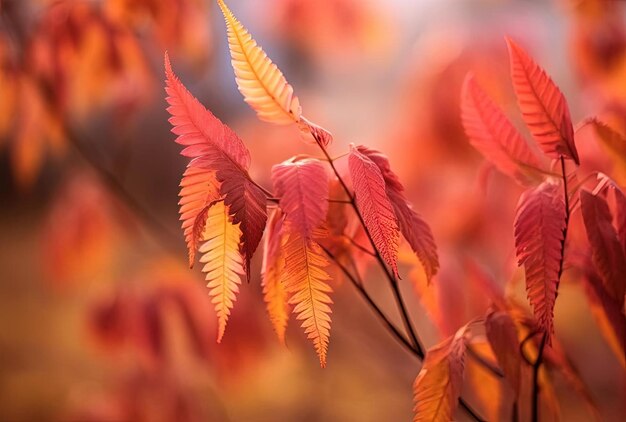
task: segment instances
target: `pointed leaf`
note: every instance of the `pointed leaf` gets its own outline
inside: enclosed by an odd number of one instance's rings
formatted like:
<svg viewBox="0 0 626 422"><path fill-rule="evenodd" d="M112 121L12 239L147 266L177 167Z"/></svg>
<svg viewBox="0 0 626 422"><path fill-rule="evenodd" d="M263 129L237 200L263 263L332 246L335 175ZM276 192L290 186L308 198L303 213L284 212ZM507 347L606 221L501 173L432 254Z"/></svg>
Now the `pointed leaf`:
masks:
<svg viewBox="0 0 626 422"><path fill-rule="evenodd" d="M199 167L190 166L186 169L180 184L181 188L179 195L180 217L187 245L189 258L189 267L193 267L195 256L195 252L201 239L206 221L206 215L208 205L219 198L219 185L215 176L215 172Z"/></svg>
<svg viewBox="0 0 626 422"><path fill-rule="evenodd" d="M473 76L468 75L463 86L461 107L462 113L462 120L465 131L472 145L501 172L515 179L522 184L526 184L541 177L535 173L542 167L540 161L524 139L498 106L492 101L475 80Z"/></svg>
<svg viewBox="0 0 626 422"><path fill-rule="evenodd" d="M297 97L281 72L275 64L271 61L245 28L237 19L222 0L217 1L224 16L227 27L229 47L237 84L245 100L257 113L259 119L272 123L287 124L298 122L301 116L301 108Z"/></svg>
<svg viewBox="0 0 626 422"><path fill-rule="evenodd" d="M388 158L383 154L376 150L362 146L357 146L358 151L367 157L378 166L385 182L385 187L387 195L393 207L398 223L401 232L422 264L429 282L437 272L439 267L439 262L437 249L431 229L419 214L413 210L412 206L405 196L404 191L404 187L397 176L391 169Z"/></svg>
<svg viewBox="0 0 626 422"><path fill-rule="evenodd" d="M590 121L599 139L602 143L612 154L616 158L621 161L622 166L626 169L626 137L621 134L605 123L593 117Z"/></svg>
<svg viewBox="0 0 626 422"><path fill-rule="evenodd" d="M239 250L239 244L242 233L239 224L233 224L230 220L227 208L222 200L210 206L208 211L206 224L203 235L205 242L200 246L199 251L202 255L200 262L205 264L201 271L206 275L207 286L218 317L218 332L217 343L221 342L231 310L239 290L240 275L244 275L243 260Z"/></svg>
<svg viewBox="0 0 626 422"><path fill-rule="evenodd" d="M355 147L351 146L349 158L349 170L355 193L357 207L364 220L367 229L377 249L386 263L391 267L395 275L398 276L397 261L399 238L399 232L398 221L391 203L386 191L385 181L379 167L369 158L363 154Z"/></svg>
<svg viewBox="0 0 626 422"><path fill-rule="evenodd" d="M521 356L519 350L518 334L514 322L507 312L503 311L492 310L487 315L485 322L486 335L498 362L511 386L517 395L519 395L521 383Z"/></svg>
<svg viewBox="0 0 626 422"><path fill-rule="evenodd" d="M184 156L192 158L203 156L211 150L217 150L223 159L230 161L243 171L247 171L250 165L250 156L249 152L239 137L208 110L195 98L186 89L172 70L167 52L165 58L166 84L167 101L169 105L167 110L171 115L169 120L173 127L172 132L178 136L176 142L185 147L181 153Z"/></svg>
<svg viewBox="0 0 626 422"><path fill-rule="evenodd" d="M282 233L283 220L284 216L280 210L276 209L272 214L268 223L268 231L265 238L262 273L262 278L263 294L270 320L281 344L285 344L285 333L289 317L289 312L288 297L285 285L283 281L285 266L284 254L282 250L282 242L284 237Z"/></svg>
<svg viewBox="0 0 626 422"><path fill-rule="evenodd" d="M301 325L308 337L312 342L319 357L321 366L325 367L330 334L331 308L332 301L329 295L332 291L328 283L330 278L325 269L329 264L316 240L303 238L297 230L292 230L289 225L285 225L287 239L283 249L285 260L284 282L289 295L289 304L294 305L293 312L297 315L297 319L302 321ZM314 235L322 237L322 233L317 231Z"/></svg>
<svg viewBox="0 0 626 422"><path fill-rule="evenodd" d="M553 331L553 311L556 298L562 263L564 244L564 232L566 225L566 212L561 186L548 181L523 193L517 207L515 221L515 238L516 252L519 265L524 265L526 276L526 290L540 328L544 330L549 339Z"/></svg>
<svg viewBox="0 0 626 422"><path fill-rule="evenodd" d="M602 334L603 335L622 366L626 369L626 317L616 300L606 291L600 278L593 270L585 272L585 292L588 298L591 309Z"/></svg>
<svg viewBox="0 0 626 422"><path fill-rule="evenodd" d="M328 174L324 166L320 161L313 159L298 160L290 159L280 164L276 165L272 168L272 178L275 195L279 197L279 204L285 215L286 221L304 237L309 238L315 229L319 227L325 219L328 209Z"/></svg>
<svg viewBox="0 0 626 422"><path fill-rule="evenodd" d="M580 195L582 214L587 234L591 247L593 263L602 279L606 289L622 309L624 303L624 297L626 293L626 258L615 229L612 223L612 216L607 203L603 197L581 190Z"/></svg>
<svg viewBox="0 0 626 422"><path fill-rule="evenodd" d="M461 392L463 382L466 345L464 339L465 332L468 327L462 327L456 334L428 350L422 367L416 379L413 387L414 391L415 411L414 422L426 421L433 422L437 421L446 422L454 420L454 415Z"/></svg>
<svg viewBox="0 0 626 422"><path fill-rule="evenodd" d="M573 160L579 165L579 159L574 140L574 132L567 103L562 93L543 69L519 46L507 38L509 51L513 84L518 101L523 117L533 136L546 154L554 158L562 155Z"/></svg>

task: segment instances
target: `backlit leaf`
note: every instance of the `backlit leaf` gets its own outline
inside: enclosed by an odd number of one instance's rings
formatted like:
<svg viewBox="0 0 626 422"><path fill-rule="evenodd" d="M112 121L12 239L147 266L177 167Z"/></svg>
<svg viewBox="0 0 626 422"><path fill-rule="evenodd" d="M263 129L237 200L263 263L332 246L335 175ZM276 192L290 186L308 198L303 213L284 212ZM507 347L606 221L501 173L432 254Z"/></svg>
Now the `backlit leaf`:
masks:
<svg viewBox="0 0 626 422"><path fill-rule="evenodd" d="M457 407L463 382L466 346L464 337L467 327L462 327L456 334L428 350L422 367L416 379L413 387L414 391L415 412L414 421L418 422L427 421L432 422L436 421L447 422L454 420L454 413Z"/></svg>
<svg viewBox="0 0 626 422"><path fill-rule="evenodd" d="M218 331L217 342L221 342L231 310L239 290L240 276L244 274L243 259L239 250L239 244L242 234L239 224L233 224L230 220L227 207L222 200L210 206L207 215L207 219L203 235L204 242L198 250L202 255L199 261L204 264L202 271L205 275L209 292L218 317Z"/></svg>
<svg viewBox="0 0 626 422"><path fill-rule="evenodd" d="M314 239L306 239L296 230L290 230L289 225L285 225L287 238L283 248L285 259L285 268L283 281L289 294L289 304L294 305L293 312L297 315L297 319L302 321L301 325L308 337L312 341L319 358L321 367L325 367L330 334L331 308L332 301L329 294L333 291L327 282L331 279L325 269L329 265L322 249ZM322 232L316 232L314 237L322 237Z"/></svg>
<svg viewBox="0 0 626 422"><path fill-rule="evenodd" d="M245 100L257 113L259 119L272 123L287 124L298 122L301 116L301 109L298 98L278 67L271 61L245 28L233 14L222 0L217 1L224 16L227 27L229 47L237 84Z"/></svg>
<svg viewBox="0 0 626 422"><path fill-rule="evenodd" d="M313 159L306 159L300 160L290 159L280 164L276 165L272 168L272 178L275 194L279 199L279 204L285 215L285 220L305 238L310 238L314 230L318 228L325 219L328 211L328 186L329 182L327 170L320 161Z"/></svg>
<svg viewBox="0 0 626 422"><path fill-rule="evenodd" d="M545 153L554 158L562 155L573 160L579 165L579 159L574 140L574 132L568 106L562 93L543 69L519 46L507 37L513 84L524 120L534 137Z"/></svg>
<svg viewBox="0 0 626 422"><path fill-rule="evenodd" d="M524 139L498 106L492 101L470 74L466 79L463 88L461 105L463 126L471 144L488 160L503 173L515 179L523 184L527 184L531 180L540 178L536 171L542 167L540 161Z"/></svg>
<svg viewBox="0 0 626 422"><path fill-rule="evenodd" d="M549 339L553 331L553 313L562 264L564 245L564 230L566 226L566 212L561 185L549 182L545 182L535 188L530 189L523 193L517 207L515 221L515 242L518 264L524 266L526 277L526 290L540 328L544 330Z"/></svg>
<svg viewBox="0 0 626 422"><path fill-rule="evenodd" d="M377 249L386 263L391 267L395 275L398 277L397 260L399 241L399 233L398 220L386 191L386 184L379 167L369 158L360 152L358 148L351 146L349 158L349 169L355 193L357 207L363 218L367 229Z"/></svg>

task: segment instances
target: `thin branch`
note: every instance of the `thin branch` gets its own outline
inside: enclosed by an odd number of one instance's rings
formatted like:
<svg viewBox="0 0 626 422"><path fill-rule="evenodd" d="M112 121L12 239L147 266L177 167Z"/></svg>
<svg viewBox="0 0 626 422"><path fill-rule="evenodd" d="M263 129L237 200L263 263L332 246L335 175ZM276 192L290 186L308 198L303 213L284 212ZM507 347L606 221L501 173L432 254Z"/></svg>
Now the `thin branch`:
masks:
<svg viewBox="0 0 626 422"><path fill-rule="evenodd" d="M370 256L375 257L375 254L365 247L356 242L355 240L350 237L346 235L343 235L353 246Z"/></svg>

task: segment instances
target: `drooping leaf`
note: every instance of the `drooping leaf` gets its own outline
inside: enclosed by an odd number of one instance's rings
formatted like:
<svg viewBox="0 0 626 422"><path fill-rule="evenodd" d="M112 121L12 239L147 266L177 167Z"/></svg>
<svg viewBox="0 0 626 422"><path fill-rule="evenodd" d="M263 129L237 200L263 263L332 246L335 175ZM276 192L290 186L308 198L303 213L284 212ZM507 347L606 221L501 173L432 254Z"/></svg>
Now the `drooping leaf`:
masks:
<svg viewBox="0 0 626 422"><path fill-rule="evenodd" d="M286 232L287 238L283 248L285 259L285 268L283 282L289 294L289 304L294 306L293 312L297 315L297 319L302 321L301 325L308 337L312 341L319 358L321 367L325 367L330 334L331 308L332 301L329 295L332 291L328 283L330 278L325 268L329 264L321 248L314 239L307 239L301 236L298 230L292 230L288 224L282 227ZM322 232L313 233L315 237L322 237Z"/></svg>
<svg viewBox="0 0 626 422"><path fill-rule="evenodd" d="M615 201L615 222L614 222L617 232L618 237L625 253L626 253L626 196L620 189L615 186L612 190L614 195Z"/></svg>
<svg viewBox="0 0 626 422"><path fill-rule="evenodd" d="M262 190L257 186L248 178L231 165L220 168L217 172L217 177L222 182L220 192L224 197L224 201L228 208L234 224L241 224L242 238L242 243L241 248L244 253L245 261L245 269L249 280L250 261L260 242L264 231L267 219L266 202L266 197Z"/></svg>
<svg viewBox="0 0 626 422"><path fill-rule="evenodd" d="M562 189L560 185L547 181L536 187L523 192L517 207L515 221L515 239L516 253L519 265L523 265L526 273L526 288L528 297L533 307L535 317L541 329L544 330L549 339L553 331L553 313L562 264L564 247L564 230L566 226L566 213Z"/></svg>
<svg viewBox="0 0 626 422"><path fill-rule="evenodd" d="M593 270L586 271L584 285L591 309L602 334L621 364L626 370L626 317L616 300L606 291L600 278Z"/></svg>
<svg viewBox="0 0 626 422"><path fill-rule="evenodd" d="M169 120L173 126L172 131L179 136L176 141L185 147L180 154L192 158L190 166L213 171L220 186L220 195L224 197L224 201L231 214L233 223L240 224L243 235L241 246L245 256L245 269L249 273L249 263L261 239L267 217L265 207L265 196L262 190L252 182L247 172L250 165L250 154L241 140L235 133L201 105L186 89L172 71L167 53L165 59L167 100L169 104L168 110L172 116Z"/></svg>
<svg viewBox="0 0 626 422"><path fill-rule="evenodd" d="M557 159L560 154L579 164L579 159L574 140L574 132L569 110L567 103L562 93L543 69L519 46L507 37L510 58L512 79L514 88L523 117L533 136L545 153Z"/></svg>
<svg viewBox="0 0 626 422"><path fill-rule="evenodd" d="M207 206L212 202L219 199L219 186L215 177L215 173L206 169L189 165L185 171L180 184L181 188L179 195L180 217L188 250L189 266L193 267L196 251L202 235L206 221L206 216Z"/></svg>
<svg viewBox="0 0 626 422"><path fill-rule="evenodd" d="M240 276L244 274L243 259L239 250L239 245L242 234L239 224L233 224L230 220L228 209L222 200L210 205L207 215L207 219L203 235L204 243L200 246L199 251L202 255L200 259L201 263L205 264L202 270L205 275L210 294L218 317L218 330L217 343L221 342L231 310L239 290Z"/></svg>
<svg viewBox="0 0 626 422"><path fill-rule="evenodd" d="M506 311L498 310L491 310L487 315L485 322L486 335L489 342L498 362L515 393L519 395L521 383L521 356L519 350L518 334L514 322Z"/></svg>
<svg viewBox="0 0 626 422"><path fill-rule="evenodd" d="M300 160L291 159L272 167L272 179L274 187L274 193L279 197L279 204L285 215L285 220L305 238L310 238L314 230L320 226L326 217L328 210L328 174L325 167L320 161L313 159L306 159Z"/></svg>
<svg viewBox="0 0 626 422"><path fill-rule="evenodd" d="M167 101L169 105L167 109L171 116L169 120L173 127L172 132L178 136L176 142L186 147L180 152L184 156L192 158L200 157L206 154L211 150L216 150L222 159L231 162L244 172L248 170L250 163L250 156L249 152L239 137L208 110L195 98L186 89L172 70L167 52L165 58L166 85Z"/></svg>
<svg viewBox="0 0 626 422"><path fill-rule="evenodd" d="M396 174L392 171L388 158L383 154L376 150L362 146L357 146L358 151L367 157L378 166L385 182L385 190L394 210L398 223L401 232L420 261L425 271L429 283L439 268L439 261L437 249L431 229L419 214L413 210L412 206L405 196L404 191L404 187Z"/></svg>
<svg viewBox="0 0 626 422"><path fill-rule="evenodd" d="M626 257L612 222L612 216L607 203L603 197L581 190L580 195L582 214L587 234L591 247L593 263L603 281L606 290L618 304L621 309L624 304L624 297L626 293Z"/></svg>
<svg viewBox="0 0 626 422"><path fill-rule="evenodd" d="M468 75L463 86L461 106L463 126L471 144L501 172L524 184L540 178L536 171L541 168L541 163L526 141L508 119L503 112L489 97L471 75Z"/></svg>
<svg viewBox="0 0 626 422"><path fill-rule="evenodd" d="M399 233L398 220L386 191L385 181L379 167L369 158L362 153L356 147L351 146L349 158L349 170L355 193L357 207L364 220L367 229L377 249L386 263L391 267L395 275L398 277L397 260L399 241Z"/></svg>
<svg viewBox="0 0 626 422"><path fill-rule="evenodd" d="M594 129L594 130L602 144L607 148L614 157L621 161L622 166L626 169L626 137L621 134L605 123L593 117L590 122Z"/></svg>
<svg viewBox="0 0 626 422"><path fill-rule="evenodd" d="M307 120L304 116L301 116L300 127L301 131L305 134L310 134L314 139L317 143L325 147L329 145L332 142L333 138L332 134L323 128L316 124Z"/></svg>
<svg viewBox="0 0 626 422"><path fill-rule="evenodd" d="M246 102L254 109L261 120L278 124L288 124L300 121L301 109L298 98L280 70L267 56L245 28L237 19L222 0L217 1L224 16L227 27L230 53L238 87Z"/></svg>
<svg viewBox="0 0 626 422"><path fill-rule="evenodd" d="M422 367L416 379L413 387L414 391L415 412L414 421L419 422L425 421L434 422L438 421L447 422L454 420L454 415L460 395L463 382L466 346L464 337L467 327L462 327L455 335L450 337L428 350Z"/></svg>
<svg viewBox="0 0 626 422"><path fill-rule="evenodd" d="M262 272L262 278L263 294L270 320L281 344L285 344L285 333L289 317L289 309L287 292L284 280L285 262L285 258L282 249L283 234L282 230L284 214L277 208L272 214L268 223L267 233L265 239Z"/></svg>

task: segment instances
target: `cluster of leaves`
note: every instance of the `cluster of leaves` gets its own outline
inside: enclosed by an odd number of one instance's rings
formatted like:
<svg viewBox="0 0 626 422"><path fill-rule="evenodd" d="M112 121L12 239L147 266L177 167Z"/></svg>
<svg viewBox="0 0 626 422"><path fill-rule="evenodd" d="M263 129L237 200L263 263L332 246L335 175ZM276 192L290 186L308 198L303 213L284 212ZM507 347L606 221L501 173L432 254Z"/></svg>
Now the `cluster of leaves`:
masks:
<svg viewBox="0 0 626 422"><path fill-rule="evenodd" d="M403 187L384 154L364 146L351 145L348 155L349 178L340 174L327 151L333 135L304 117L298 97L276 65L266 55L222 0L217 0L226 21L232 63L240 92L261 120L280 125L297 125L305 141L313 140L325 156L325 161L301 154L272 167L272 192L258 185L249 175L250 155L241 138L199 103L184 87L172 70L169 58L165 57L167 99L174 133L190 161L181 181L180 211L191 267L198 250L218 318L218 343L222 338L243 276L250 278L250 262L266 230L263 258L263 291L270 319L282 343L291 310L316 349L322 367L326 365L331 319L329 259L342 266L333 251L355 245L354 236L348 244L337 241L346 235L344 207L351 206L380 266L394 283L400 278L397 264L400 236L404 237L420 261L428 281L438 272L439 263L431 229L412 208L403 192ZM514 234L518 263L525 268L527 293L535 315L530 316L520 305L489 287L492 306L484 318L465 325L453 335L429 350L415 384L416 420L451 420L459 400L467 352L481 337L471 334L476 325L483 324L491 352L518 398L531 375L536 385L537 372L528 375L523 362L536 369L545 361L548 367L558 369L593 407L593 403L554 335L554 309L561 275L569 262L583 269L590 301L609 324L606 330L618 355L624 353L624 305L626 262L625 197L619 186L605 175L594 173L599 181L591 191L583 187L589 176L579 181L576 170L580 163L570 111L562 93L542 68L518 45L508 40L513 83L523 117L535 142L527 141L471 75L467 77L462 94L462 121L470 141L496 168L526 188L517 205ZM566 263L565 248L570 219L580 207L589 243L575 249ZM607 144L621 147L624 138L596 118L585 120Z"/></svg>
<svg viewBox="0 0 626 422"><path fill-rule="evenodd" d="M331 319L332 291L329 272L329 258L335 258L328 250L340 247L331 240L344 236L345 225L340 222L344 217L345 207L352 206L380 264L394 280L399 277L397 264L400 235L404 236L422 263L429 278L436 274L439 265L435 244L429 227L412 208L404 194L402 185L383 154L363 146L351 146L348 159L349 178L339 174L326 149L332 141L332 134L303 117L299 100L285 78L223 2L218 1L227 25L230 52L238 86L246 102L256 111L259 118L270 123L298 125L305 141L314 141L325 155L326 160L299 155L274 166L272 170L273 191L262 188L249 176L250 154L241 139L193 97L174 74L167 55L165 59L168 108L177 142L185 147L181 154L191 159L181 181L180 212L191 264L198 249L219 321L218 343L221 339L243 276L250 277L250 261L266 231L263 259L263 289L269 315L279 339L283 342L290 310L295 314L314 346L322 366L326 365ZM342 186L341 198L330 198L330 191L338 183ZM328 207L330 202L344 207Z"/></svg>

